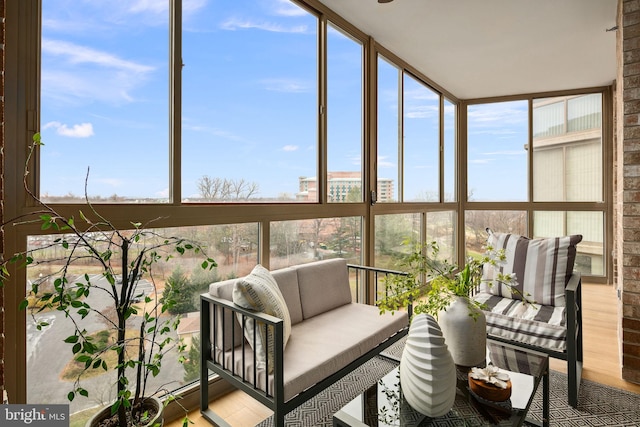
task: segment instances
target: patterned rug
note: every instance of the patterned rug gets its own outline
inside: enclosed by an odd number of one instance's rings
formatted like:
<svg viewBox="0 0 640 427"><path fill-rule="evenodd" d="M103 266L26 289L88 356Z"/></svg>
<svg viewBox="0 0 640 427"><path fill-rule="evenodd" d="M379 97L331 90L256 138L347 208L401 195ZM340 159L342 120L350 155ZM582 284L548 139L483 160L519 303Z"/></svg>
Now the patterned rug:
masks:
<svg viewBox="0 0 640 427"><path fill-rule="evenodd" d="M611 427L622 426L627 427L640 426L640 395L583 379L581 383L578 408L572 408L566 402L567 379L565 374L551 370L550 379L550 404L551 426L575 427L594 426ZM380 378L395 368L398 364L383 357L378 357L371 360L286 416L286 427L331 427L333 414L371 386ZM542 399L540 391L536 396L529 413L532 419L540 421L542 412ZM382 354L397 357L401 354L404 343L400 341ZM273 421L269 418L258 425L262 427L271 426Z"/></svg>

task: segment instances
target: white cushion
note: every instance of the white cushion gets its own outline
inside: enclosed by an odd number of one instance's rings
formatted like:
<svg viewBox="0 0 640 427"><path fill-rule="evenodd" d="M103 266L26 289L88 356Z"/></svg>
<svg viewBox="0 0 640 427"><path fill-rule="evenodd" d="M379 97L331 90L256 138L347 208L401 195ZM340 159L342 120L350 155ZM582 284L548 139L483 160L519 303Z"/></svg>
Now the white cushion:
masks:
<svg viewBox="0 0 640 427"><path fill-rule="evenodd" d="M283 296L275 280L269 271L261 265L257 265L250 274L243 278L237 280L234 286L232 297L234 303L244 308L264 313L282 319L284 323L284 346L288 342L291 332L291 319ZM254 349L258 367L264 368L268 361L269 372L273 372L274 358L274 327L265 328L263 322L256 322L257 332ZM253 348L254 342L254 323L252 319L245 318L245 337ZM238 314L238 319L242 324L242 315Z"/></svg>
<svg viewBox="0 0 640 427"><path fill-rule="evenodd" d="M526 237L514 234L496 233L487 228L489 235L487 244L495 250L505 249L506 263L495 267L488 264L484 265L481 291L504 297L516 299L522 299L522 294L528 300L544 305L555 306L565 306L565 288L573 271L576 254L576 246L582 239L582 235L575 235L551 238L542 238L530 239ZM497 282L496 278L498 271L507 274L516 274L517 292L512 292L508 286Z"/></svg>

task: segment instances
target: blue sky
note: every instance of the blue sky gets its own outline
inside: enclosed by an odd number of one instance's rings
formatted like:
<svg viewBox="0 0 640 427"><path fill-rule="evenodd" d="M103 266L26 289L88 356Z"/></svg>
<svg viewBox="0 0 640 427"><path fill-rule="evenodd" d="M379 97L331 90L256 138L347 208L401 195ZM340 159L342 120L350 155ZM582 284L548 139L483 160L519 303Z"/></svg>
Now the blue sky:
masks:
<svg viewBox="0 0 640 427"><path fill-rule="evenodd" d="M41 192L46 195L84 194L85 176L89 167L88 191L89 195L167 198L169 177L168 125L168 0L44 0L43 10L41 131L43 139ZM259 183L259 197L293 196L298 188L298 176L316 176L317 140L317 56L316 19L286 0L185 0L183 8L182 167L183 199L197 195L196 181L204 175ZM519 166L526 157L526 105L508 104L470 111L470 173L475 200L491 200L498 184L501 198L513 192L518 195L504 200L521 200L526 194L526 170ZM362 113L357 102L361 89L359 45L336 31L329 32L328 158L330 170L361 170ZM427 149L424 155L408 155L407 182L422 183L405 188L408 199L434 190L429 184L437 172L432 137L437 134L437 100L428 89L414 87L406 91L405 118L408 147L420 147L417 135L424 132ZM381 109L387 109L380 121L380 135L398 135L393 118L398 100L381 93ZM379 176L395 179L397 174L392 146L381 141L379 157Z"/></svg>

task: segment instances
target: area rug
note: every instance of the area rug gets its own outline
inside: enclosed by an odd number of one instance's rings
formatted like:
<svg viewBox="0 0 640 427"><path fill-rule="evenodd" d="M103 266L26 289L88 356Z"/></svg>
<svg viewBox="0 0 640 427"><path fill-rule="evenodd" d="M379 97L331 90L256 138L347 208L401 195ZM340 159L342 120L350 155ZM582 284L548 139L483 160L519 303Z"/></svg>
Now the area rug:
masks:
<svg viewBox="0 0 640 427"><path fill-rule="evenodd" d="M611 427L622 426L627 427L640 426L640 395L583 379L581 383L578 408L572 408L567 403L567 379L565 374L551 370L550 379L550 404L551 426L573 427L594 426ZM329 388L287 415L285 425L299 427L332 427L332 415L375 383L380 378L397 366L397 362L388 359L387 356L398 357L402 353L403 342L399 342L383 353L349 374ZM532 419L540 421L542 412L542 398L540 390L535 398L529 413ZM262 427L272 426L272 419L268 418L258 425Z"/></svg>

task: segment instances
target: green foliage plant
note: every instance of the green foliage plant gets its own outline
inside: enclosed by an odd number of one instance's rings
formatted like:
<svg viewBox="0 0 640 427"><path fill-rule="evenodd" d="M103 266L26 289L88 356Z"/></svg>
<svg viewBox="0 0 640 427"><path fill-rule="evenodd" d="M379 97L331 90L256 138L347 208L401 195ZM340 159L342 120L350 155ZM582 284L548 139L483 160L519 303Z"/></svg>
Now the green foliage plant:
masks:
<svg viewBox="0 0 640 427"><path fill-rule="evenodd" d="M172 273L166 282L162 295L160 299L160 303L167 307L167 311L171 314L183 314L196 311L197 305L193 295L197 289L180 267L178 266Z"/></svg>
<svg viewBox="0 0 640 427"><path fill-rule="evenodd" d="M427 313L437 318L439 312L447 309L454 299L461 297L465 299L470 308L469 312L470 316L477 316L478 311L472 307L484 308L471 297L478 289L482 279L483 266L487 264L497 267L505 263L506 258L504 250L499 250L487 245L485 253L478 257L467 257L465 264L461 268L440 256L439 245L435 241L423 245L415 244L410 252L399 260L397 267L407 275L388 275L385 280L385 290L376 303L381 313L388 311L393 312L407 306L412 305L414 314ZM519 293L515 274L506 274L499 272L495 280L507 286L515 293ZM412 244L405 240L404 245ZM525 302L530 302L524 297Z"/></svg>
<svg viewBox="0 0 640 427"><path fill-rule="evenodd" d="M30 300L38 302L31 314L38 330L50 326L35 314L48 310L57 310L64 313L64 318L71 323L73 332L63 340L71 347L75 360L84 365L66 396L71 402L78 396L89 397L89 391L82 386L82 375L87 371L109 369L104 358L109 353L117 355L115 386L117 393L111 408L111 416L117 416L119 427L132 426L144 422L146 415L141 405L145 398L158 392L147 393L147 380L160 374L163 358L171 349L184 350L171 334L178 327L179 317L163 315L176 303L169 297L160 302L154 279L154 267L175 257L190 254L203 258L200 265L203 270L212 270L217 263L207 256L199 244L180 237L161 235L151 229L149 224L131 222L131 230L119 230L93 207L85 193L86 211L79 210L77 218L63 215L32 193L27 184L28 166L35 150L43 145L37 133L31 145L24 173L25 190L38 206L34 212L3 224L17 226L28 223L39 223L41 230L60 236L48 245L16 254L0 263L0 286L4 286L10 279L8 265L14 263L22 267L43 264L57 266L31 283L30 296L21 303L20 308L27 309ZM82 324L89 315L98 316L115 332L116 339L105 345L98 343ZM100 274L74 274L72 266L86 267L88 263L99 264ZM156 292L146 295L137 289L142 275L149 278ZM109 302L108 311L92 306L88 297L95 293ZM52 247L62 248L60 259L53 260L48 256ZM169 394L164 404L176 399ZM189 425L186 415L182 425Z"/></svg>

